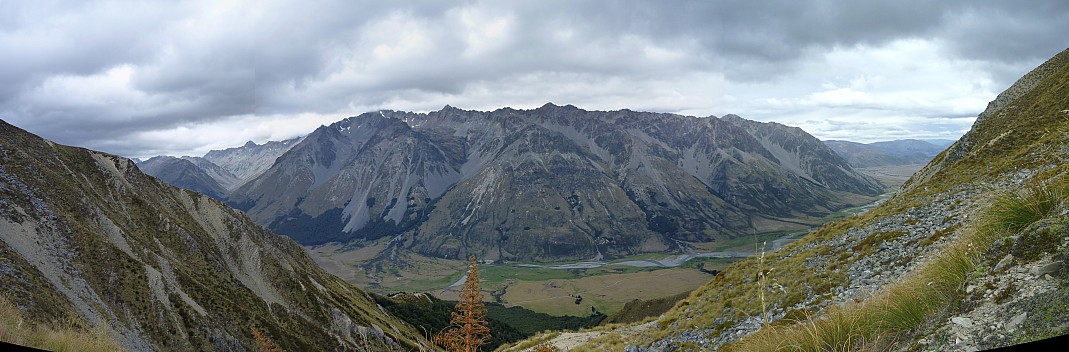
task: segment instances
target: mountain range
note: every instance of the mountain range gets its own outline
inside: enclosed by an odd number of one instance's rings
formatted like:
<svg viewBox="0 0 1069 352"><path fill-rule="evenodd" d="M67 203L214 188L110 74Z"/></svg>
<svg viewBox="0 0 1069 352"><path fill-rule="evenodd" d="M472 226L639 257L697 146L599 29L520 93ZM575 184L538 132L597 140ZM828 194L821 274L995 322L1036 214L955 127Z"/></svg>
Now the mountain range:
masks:
<svg viewBox="0 0 1069 352"><path fill-rule="evenodd" d="M57 144L0 121L0 288L0 295L23 311L31 324L102 329L127 350L259 350L263 336L285 350L414 350L427 347L427 341L409 325L383 311L373 297L319 268L299 245L252 222L246 215L204 195L171 186L141 172L132 161L110 154ZM176 158L153 162L157 165L193 165L190 161Z"/></svg>
<svg viewBox="0 0 1069 352"><path fill-rule="evenodd" d="M359 244L390 237L392 247L443 258L459 258L472 254L491 260L547 261L596 258L685 249L688 243L729 239L748 233L806 228L835 210L869 201L884 188L874 180L857 172L823 143L800 129L777 124L753 122L734 116L700 118L668 114L629 111L586 111L573 106L546 105L532 110L469 111L450 107L428 113L377 111L356 116L316 129L279 158L259 176L234 189L226 198L229 204L248 213L254 220L305 245L338 242Z"/></svg>

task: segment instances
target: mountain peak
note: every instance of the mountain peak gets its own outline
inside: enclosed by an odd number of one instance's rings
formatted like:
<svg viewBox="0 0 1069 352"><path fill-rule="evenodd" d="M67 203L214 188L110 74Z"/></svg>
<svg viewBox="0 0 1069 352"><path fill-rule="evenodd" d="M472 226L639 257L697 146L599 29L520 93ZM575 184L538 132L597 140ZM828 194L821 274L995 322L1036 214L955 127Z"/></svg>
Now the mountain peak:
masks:
<svg viewBox="0 0 1069 352"><path fill-rule="evenodd" d="M584 112L588 111L579 108L571 104L563 105L557 105L552 102L548 102L532 111L554 111L564 113Z"/></svg>

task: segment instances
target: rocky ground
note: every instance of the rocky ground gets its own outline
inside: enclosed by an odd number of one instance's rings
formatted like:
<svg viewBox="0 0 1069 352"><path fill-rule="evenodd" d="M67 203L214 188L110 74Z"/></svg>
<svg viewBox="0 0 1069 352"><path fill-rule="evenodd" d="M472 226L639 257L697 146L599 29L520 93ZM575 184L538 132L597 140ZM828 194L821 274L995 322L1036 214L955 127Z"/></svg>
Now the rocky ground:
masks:
<svg viewBox="0 0 1069 352"><path fill-rule="evenodd" d="M1069 276L1066 269L1069 262L1069 242L1064 225L1069 219L1064 213L1060 218L1039 223L1021 235L1012 237L994 245L986 251L985 264L979 271L970 276L965 288L965 296L959 306L951 308L944 318L934 321L919 332L910 350L939 351L978 351L1061 335L1069 332Z"/></svg>

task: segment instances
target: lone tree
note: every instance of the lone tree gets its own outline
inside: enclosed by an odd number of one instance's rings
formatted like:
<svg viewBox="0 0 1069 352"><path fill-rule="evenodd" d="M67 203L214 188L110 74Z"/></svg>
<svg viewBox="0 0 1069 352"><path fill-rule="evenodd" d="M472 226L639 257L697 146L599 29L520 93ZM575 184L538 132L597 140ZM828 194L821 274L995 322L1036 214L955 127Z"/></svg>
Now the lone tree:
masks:
<svg viewBox="0 0 1069 352"><path fill-rule="evenodd" d="M476 352L480 346L489 340L491 336L486 319L486 309L483 302L483 296L480 289L478 271L474 255L469 257L469 270L460 294L460 301L455 305L456 312L452 312L451 326L445 331L435 336L433 340L437 344L451 352Z"/></svg>

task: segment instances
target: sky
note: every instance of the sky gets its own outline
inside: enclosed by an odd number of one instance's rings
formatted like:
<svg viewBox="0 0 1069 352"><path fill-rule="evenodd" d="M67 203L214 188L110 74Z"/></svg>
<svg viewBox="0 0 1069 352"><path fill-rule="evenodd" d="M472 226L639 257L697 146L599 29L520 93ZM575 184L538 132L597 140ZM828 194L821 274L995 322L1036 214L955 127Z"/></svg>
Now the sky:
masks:
<svg viewBox="0 0 1069 352"><path fill-rule="evenodd" d="M250 140L260 143L299 136L343 118L381 109L427 112L449 105L464 109L535 108L549 102L592 110L633 109L704 117L736 114L745 118L797 126L819 138L868 142L908 138L956 139L967 130L989 101L1028 71L1069 46L1069 1L911 1L728 1L706 0L684 1L310 1L98 1L0 0L0 119L57 142L140 158L158 155L202 155L209 150L239 146Z"/></svg>

